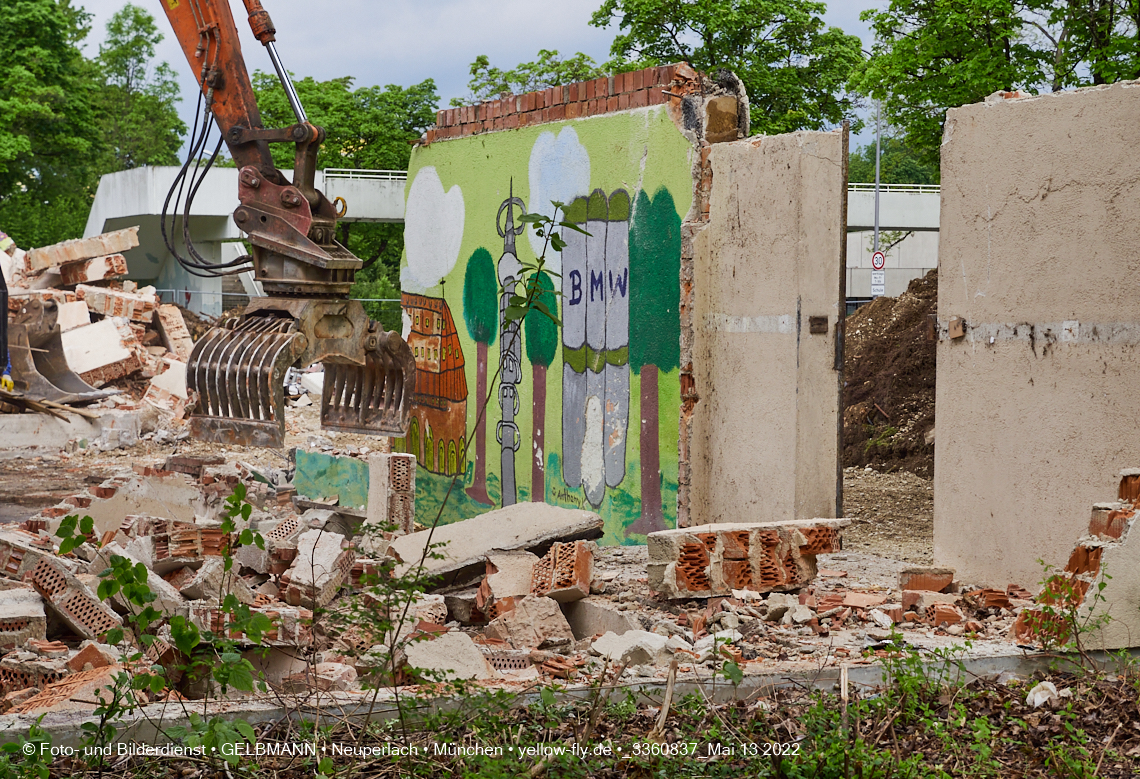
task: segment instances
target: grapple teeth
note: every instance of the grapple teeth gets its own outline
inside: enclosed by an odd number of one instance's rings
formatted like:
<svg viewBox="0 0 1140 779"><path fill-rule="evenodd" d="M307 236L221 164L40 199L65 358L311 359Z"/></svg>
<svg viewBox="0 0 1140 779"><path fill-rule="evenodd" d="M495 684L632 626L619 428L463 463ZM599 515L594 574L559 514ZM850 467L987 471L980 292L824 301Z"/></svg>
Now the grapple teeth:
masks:
<svg viewBox="0 0 1140 779"><path fill-rule="evenodd" d="M225 328L213 328L194 347L187 370L188 387L199 394L199 408L191 417L191 433L196 438L223 444L261 446L280 448L284 446L284 374L295 363L303 350L304 339L297 333L294 320L282 317L247 317Z"/></svg>
<svg viewBox="0 0 1140 779"><path fill-rule="evenodd" d="M395 334L380 334L378 347L365 353L365 366L326 362L321 409L321 427L348 432L399 437L407 434L416 370L414 357L409 346Z"/></svg>

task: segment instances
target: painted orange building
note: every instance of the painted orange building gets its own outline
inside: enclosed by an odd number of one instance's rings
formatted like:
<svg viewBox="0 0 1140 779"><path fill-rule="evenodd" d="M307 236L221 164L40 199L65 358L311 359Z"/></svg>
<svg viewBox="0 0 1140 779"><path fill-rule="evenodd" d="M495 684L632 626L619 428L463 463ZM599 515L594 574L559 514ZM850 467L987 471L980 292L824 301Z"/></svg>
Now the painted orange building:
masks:
<svg viewBox="0 0 1140 779"><path fill-rule="evenodd" d="M413 399L408 437L395 442L397 447L416 456L420 467L437 474L449 475L466 472L466 462L461 462L465 441L468 390L464 368L465 362L458 333L448 305L444 299L413 294L402 293L402 305L405 316L410 319L410 332L406 339L414 354L417 366L416 389Z"/></svg>

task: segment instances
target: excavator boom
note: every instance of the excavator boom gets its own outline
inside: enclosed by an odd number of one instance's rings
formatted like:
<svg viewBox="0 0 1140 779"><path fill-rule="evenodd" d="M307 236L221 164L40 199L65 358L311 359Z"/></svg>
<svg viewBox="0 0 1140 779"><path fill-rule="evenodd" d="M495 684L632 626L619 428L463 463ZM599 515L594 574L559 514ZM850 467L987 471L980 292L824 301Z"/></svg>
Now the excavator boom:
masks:
<svg viewBox="0 0 1140 779"><path fill-rule="evenodd" d="M409 347L395 332L384 332L348 294L361 261L335 240L338 214L333 204L314 186L317 155L325 130L310 123L276 49L274 25L259 0L243 0L254 35L266 48L298 122L286 128L263 127L228 0L162 0L162 5L201 88L203 100L239 169L239 203L232 217L253 246L248 262L268 297L254 299L239 318L209 332L196 344L188 368L188 388L198 393L199 405L190 422L193 436L221 443L280 447L284 445L284 378L287 368L323 362L326 369L321 411L322 427L396 437L407 433L416 362ZM294 174L291 182L274 166L269 143L295 144ZM180 256L171 242L167 245L188 271L197 275L223 275L222 271Z"/></svg>

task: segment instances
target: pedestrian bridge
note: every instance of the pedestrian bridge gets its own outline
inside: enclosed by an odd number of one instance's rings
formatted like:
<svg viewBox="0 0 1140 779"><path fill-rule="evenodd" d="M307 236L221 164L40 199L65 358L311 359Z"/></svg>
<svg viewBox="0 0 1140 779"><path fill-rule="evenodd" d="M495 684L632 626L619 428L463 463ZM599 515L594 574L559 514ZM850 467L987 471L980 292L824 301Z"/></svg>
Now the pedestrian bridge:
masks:
<svg viewBox="0 0 1140 779"><path fill-rule="evenodd" d="M167 193L180 168L173 166L139 168L105 175L101 179L85 229L85 237L138 224L140 246L126 254L131 278L180 295L178 302L200 312L215 315L222 311L222 280L191 277L168 252L161 235L160 217ZM404 218L406 171L327 169L316 172L315 183L331 201L342 197L347 211L342 221L402 223ZM190 212L190 236L199 254L212 261L225 262L245 253L241 232L231 217L238 204L238 169L214 167L205 177ZM919 185L884 185L880 187L880 230L885 231L938 231L940 187ZM848 233L857 233L874 229L874 185L860 183L848 185ZM246 295L262 294L250 273L240 277ZM182 247L182 215L175 217L172 233ZM290 178L292 171L282 171Z"/></svg>

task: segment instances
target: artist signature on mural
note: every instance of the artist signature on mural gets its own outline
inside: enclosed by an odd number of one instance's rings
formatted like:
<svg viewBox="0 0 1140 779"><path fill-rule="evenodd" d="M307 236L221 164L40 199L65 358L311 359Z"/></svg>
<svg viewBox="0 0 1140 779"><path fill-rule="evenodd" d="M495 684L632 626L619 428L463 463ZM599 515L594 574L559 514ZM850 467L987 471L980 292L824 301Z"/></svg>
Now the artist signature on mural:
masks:
<svg viewBox="0 0 1140 779"><path fill-rule="evenodd" d="M586 504L586 500L582 497L578 496L567 490L555 486L552 490L552 495L556 503L560 505L570 504L580 509L584 508Z"/></svg>

